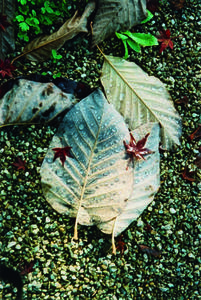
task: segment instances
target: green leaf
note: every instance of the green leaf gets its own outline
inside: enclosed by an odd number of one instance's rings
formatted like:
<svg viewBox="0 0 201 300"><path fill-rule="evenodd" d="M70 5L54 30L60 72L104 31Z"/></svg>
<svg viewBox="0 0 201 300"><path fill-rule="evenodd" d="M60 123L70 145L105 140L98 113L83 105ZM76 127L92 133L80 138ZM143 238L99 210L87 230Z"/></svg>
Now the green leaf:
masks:
<svg viewBox="0 0 201 300"><path fill-rule="evenodd" d="M123 33L126 34L133 40L137 43L143 46L151 46L158 45L158 41L156 37L150 34L140 33L131 33L130 31L127 31Z"/></svg>
<svg viewBox="0 0 201 300"><path fill-rule="evenodd" d="M18 0L18 2L19 2L23 5L25 5L27 2L27 0Z"/></svg>
<svg viewBox="0 0 201 300"><path fill-rule="evenodd" d="M128 39L127 42L130 47L135 51L139 53L140 51L141 53L141 49L139 44L134 41L130 39Z"/></svg>
<svg viewBox="0 0 201 300"><path fill-rule="evenodd" d="M17 21L20 22L24 21L24 16L21 15L17 15L16 18Z"/></svg>
<svg viewBox="0 0 201 300"><path fill-rule="evenodd" d="M147 22L153 18L153 14L148 10L147 11L147 18L142 21L141 20L141 24L143 24Z"/></svg>
<svg viewBox="0 0 201 300"><path fill-rule="evenodd" d="M125 52L124 59L127 59L129 57L127 44L125 40L122 41L125 49Z"/></svg>
<svg viewBox="0 0 201 300"><path fill-rule="evenodd" d="M123 41L128 39L129 38L125 35L117 32L115 32L116 36Z"/></svg>
<svg viewBox="0 0 201 300"><path fill-rule="evenodd" d="M52 54L53 58L58 60L62 58L62 55L56 53L58 52L54 49L52 49Z"/></svg>
<svg viewBox="0 0 201 300"><path fill-rule="evenodd" d="M36 11L32 9L32 14L35 18L36 14Z"/></svg>
<svg viewBox="0 0 201 300"><path fill-rule="evenodd" d="M19 24L19 28L20 27L22 31L28 31L29 30L29 26L26 22L22 22Z"/></svg>

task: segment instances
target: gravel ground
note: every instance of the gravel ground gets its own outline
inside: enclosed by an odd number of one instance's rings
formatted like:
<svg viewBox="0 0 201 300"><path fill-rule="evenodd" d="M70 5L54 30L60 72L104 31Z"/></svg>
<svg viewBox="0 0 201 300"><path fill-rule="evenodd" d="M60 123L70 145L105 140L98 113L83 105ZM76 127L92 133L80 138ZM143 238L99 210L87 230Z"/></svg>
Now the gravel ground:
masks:
<svg viewBox="0 0 201 300"><path fill-rule="evenodd" d="M123 233L122 238L125 243L125 250L123 254L112 255L110 236L106 236L93 227L79 226L79 242L72 242L74 221L55 212L48 204L42 195L39 172L42 161L56 128L52 126L18 126L1 128L0 137L0 158L1 162L0 181L0 261L19 270L28 263L34 261L33 271L23 275L23 283L24 299L100 299L109 300L150 299L162 299L181 300L201 299L199 294L200 282L200 239L201 235L200 228L201 173L194 163L201 146L201 140L197 139L189 142L188 137L201 123L200 111L201 97L201 4L199 0L189 1L182 10L176 11L171 8L169 2L163 0L160 9L149 23L136 27L136 31L149 33L156 35L161 28L170 29L172 36L183 36L174 39L174 50L169 48L159 55L159 46L144 48L140 55L131 51L129 60L138 64L149 74L155 76L165 83L182 118L183 130L180 147L176 147L174 152L162 152L161 157L161 187L154 200L138 219ZM63 76L88 83L92 87L100 86L99 77L103 60L97 49L90 49L88 38L78 38L68 43L59 51L64 58L56 64L50 61L37 65L29 62L17 63L18 68L15 75L47 72L51 75L61 72ZM103 53L123 57L124 51L122 44L115 36L100 45ZM15 289L7 283L1 282L0 287L0 299L14 299ZM192 171L196 171L197 182L190 182L182 178L181 174L186 166ZM145 254L138 248L140 243L161 252L159 257ZM18 170L12 165L17 155L26 160L26 171ZM188 97L188 104L176 104L184 95ZM151 227L147 228L147 222Z"/></svg>

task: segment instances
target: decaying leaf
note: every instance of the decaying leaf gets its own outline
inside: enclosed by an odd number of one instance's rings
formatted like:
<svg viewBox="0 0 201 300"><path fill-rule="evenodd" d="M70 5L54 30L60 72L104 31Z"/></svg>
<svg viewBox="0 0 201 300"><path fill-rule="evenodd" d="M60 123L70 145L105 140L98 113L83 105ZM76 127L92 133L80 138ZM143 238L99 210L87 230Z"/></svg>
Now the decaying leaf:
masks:
<svg viewBox="0 0 201 300"><path fill-rule="evenodd" d="M15 48L15 41L14 26L9 26L14 18L15 18L15 7L16 1L14 0L0 0L0 12L2 17L0 23L0 59L5 60L9 53L10 53L14 52ZM6 15L6 20L5 18Z"/></svg>
<svg viewBox="0 0 201 300"><path fill-rule="evenodd" d="M11 24L11 23L7 21L7 16L2 14L1 12L0 15L0 30L6 31L6 28L12 25Z"/></svg>
<svg viewBox="0 0 201 300"><path fill-rule="evenodd" d="M52 49L57 50L61 48L66 41L71 39L77 35L78 33L83 32L87 33L88 31L87 26L87 22L88 18L91 14L95 8L95 3L90 1L86 7L84 13L80 18L77 11L74 16L70 19L66 21L58 31L50 35L37 38L28 44L23 50L23 54L15 58L13 61L25 55L29 60L36 61L43 61L49 58L52 53Z"/></svg>
<svg viewBox="0 0 201 300"><path fill-rule="evenodd" d="M52 141L41 168L41 176L43 192L47 200L56 211L70 216L76 218L75 227L74 238L77 239L77 229L78 223L82 225L93 225L108 221L116 217L123 209L130 194L133 189L133 178L131 170L126 171L127 160L125 156L125 152L123 140L129 140L129 132L121 115L114 109L112 105L108 104L102 92L98 90L78 103L67 113ZM64 163L63 168L58 159L53 162L52 148L62 147L61 138L63 143L71 146L72 157L68 157Z"/></svg>
<svg viewBox="0 0 201 300"><path fill-rule="evenodd" d="M98 0L98 8L93 24L93 31L92 42L93 46L98 44L116 32L128 30L134 26L141 23L145 19L147 15L146 8L146 0L112 0L114 1L108 0Z"/></svg>
<svg viewBox="0 0 201 300"><path fill-rule="evenodd" d="M189 135L189 139L192 140L196 139L201 138L201 124L199 124L197 128L193 133Z"/></svg>
<svg viewBox="0 0 201 300"><path fill-rule="evenodd" d="M200 169L201 169L201 153L199 153L196 157L195 161L195 165Z"/></svg>
<svg viewBox="0 0 201 300"><path fill-rule="evenodd" d="M184 172L183 170L182 175L183 179L184 179L188 181L193 182L197 180L194 178L195 174L195 171L189 171L188 167L185 167Z"/></svg>
<svg viewBox="0 0 201 300"><path fill-rule="evenodd" d="M159 125L156 123L149 123L141 126L132 132L138 141L148 132L150 132L150 135L147 141L147 146L155 152L146 156L146 160L140 160L136 161L134 166L133 173L134 178L133 191L127 202L125 207L120 215L114 220L104 223L99 224L98 226L104 233L108 234L112 233L114 237L118 236L122 232L135 220L138 218L143 211L150 203L153 199L155 194L160 186L160 157L158 149L159 143Z"/></svg>
<svg viewBox="0 0 201 300"><path fill-rule="evenodd" d="M17 169L18 170L22 170L20 169L25 170L26 167L25 166L26 160L21 160L21 158L19 157L17 157L17 161L11 164L14 165Z"/></svg>
<svg viewBox="0 0 201 300"><path fill-rule="evenodd" d="M34 123L48 122L52 120L62 112L71 108L76 102L74 95L65 93L61 93L61 90L52 83L44 83L31 81L23 79L21 79L16 82L11 90L7 92L4 96L0 101L0 125L4 124L23 123L27 123L36 122Z"/></svg>
<svg viewBox="0 0 201 300"><path fill-rule="evenodd" d="M3 78L7 76L8 77L13 77L12 71L13 71L17 68L12 64L11 64L9 59L5 59L5 60L4 62L1 58L0 60L0 74Z"/></svg>
<svg viewBox="0 0 201 300"><path fill-rule="evenodd" d="M151 248L145 245L140 244L139 247L141 251L147 254L155 257L159 257L161 254L161 252Z"/></svg>
<svg viewBox="0 0 201 300"><path fill-rule="evenodd" d="M146 0L147 4L147 9L153 13L157 11L159 6L159 0Z"/></svg>
<svg viewBox="0 0 201 300"><path fill-rule="evenodd" d="M180 144L179 140L181 133L181 118L175 109L171 98L163 83L155 77L149 76L138 66L135 63L126 61L122 58L104 55L105 60L102 71L102 76L101 80L105 89L108 100L111 102L124 118L130 129L132 130L148 122L156 122L161 124L161 141L164 149L170 149L174 143Z"/></svg>

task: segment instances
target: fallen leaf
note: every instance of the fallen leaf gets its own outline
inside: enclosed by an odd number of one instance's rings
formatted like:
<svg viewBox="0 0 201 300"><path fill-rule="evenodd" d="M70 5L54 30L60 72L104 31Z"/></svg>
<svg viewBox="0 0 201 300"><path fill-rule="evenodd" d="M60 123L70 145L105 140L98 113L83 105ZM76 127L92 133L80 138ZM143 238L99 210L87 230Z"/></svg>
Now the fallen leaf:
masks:
<svg viewBox="0 0 201 300"><path fill-rule="evenodd" d="M123 236L121 235L117 237L116 244L116 250L118 250L119 251L121 255L123 255L125 250L125 245L126 245L124 241L122 240Z"/></svg>
<svg viewBox="0 0 201 300"><path fill-rule="evenodd" d="M147 9L153 13L157 11L159 6L159 0L146 0L147 4Z"/></svg>
<svg viewBox="0 0 201 300"><path fill-rule="evenodd" d="M167 47L171 47L169 48L173 49L173 43L170 37L171 35L171 33L169 29L165 30L163 29L159 31L160 33L160 35L156 36L159 42L161 42L159 53L162 53Z"/></svg>
<svg viewBox="0 0 201 300"><path fill-rule="evenodd" d="M97 90L75 105L65 116L51 142L40 170L43 192L46 199L54 209L63 214L67 214L71 217L76 218L74 230L74 239L78 239L78 224L90 226L99 224L115 218L123 209L132 190L133 180L132 170L125 171L125 167L126 161L123 140L129 138L129 132L121 115L109 104L100 90ZM60 139L62 137L67 145L71 146L71 152L73 157L68 157L65 162L64 167L62 167L60 162L56 161L52 164L52 149L61 147L62 143Z"/></svg>
<svg viewBox="0 0 201 300"><path fill-rule="evenodd" d="M132 62L129 62L118 57L103 55L105 59L103 64L101 81L108 99L115 107L124 118L129 128L132 130L148 122L155 122L160 124L161 128L160 132L162 145L164 149L171 149L175 143L179 145L180 143L179 139L181 135L182 128L181 123L181 119L174 107L173 102L164 84L157 78L153 76L148 76L139 66Z"/></svg>
<svg viewBox="0 0 201 300"><path fill-rule="evenodd" d="M189 101L189 98L186 96L184 96L174 102L177 104L182 104L187 105Z"/></svg>
<svg viewBox="0 0 201 300"><path fill-rule="evenodd" d="M104 40L116 32L125 31L130 29L134 26L141 23L147 16L146 7L146 0L113 0L115 1L107 0L98 0L98 8L93 23L93 27L92 44L93 46L97 45Z"/></svg>
<svg viewBox="0 0 201 300"><path fill-rule="evenodd" d="M71 157L72 157L70 153L70 151L71 147L67 146L66 147L60 148L54 148L51 150L55 151L54 157L53 161L54 161L58 158L60 158L61 163L62 161L62 165L63 167L66 160L66 156Z"/></svg>
<svg viewBox="0 0 201 300"><path fill-rule="evenodd" d="M37 38L31 42L24 48L23 53L19 56L13 59L13 61L25 55L29 60L34 61L43 61L47 59L51 56L53 48L55 50L60 49L66 41L71 39L81 32L87 33L88 31L87 26L87 22L88 18L91 14L95 8L95 2L90 2L86 7L84 13L80 18L78 15L78 10L71 19L67 20L58 31L50 35Z"/></svg>
<svg viewBox="0 0 201 300"><path fill-rule="evenodd" d="M159 140L159 124L155 123L147 123L135 129L132 133L136 138L138 140L142 139L146 134L147 132L151 132L149 138L147 141L147 147L153 150L152 154L148 156L146 160L135 160L134 164L134 168L129 168L133 171L134 181L132 188L132 192L127 200L126 205L122 212L117 216L115 220L110 221L106 223L102 223L98 226L100 230L107 234L111 234L116 237L122 233L133 221L137 219L150 203L153 201L155 193L156 193L160 185L160 155L158 150Z"/></svg>
<svg viewBox="0 0 201 300"><path fill-rule="evenodd" d="M143 244L139 245L140 250L145 253L152 256L157 257L158 257L162 254L161 253L160 251L156 251L156 250L149 247L145 245L141 245Z"/></svg>
<svg viewBox="0 0 201 300"><path fill-rule="evenodd" d="M49 122L59 116L63 113L68 111L78 100L73 94L62 92L63 91L56 86L51 82L47 83L36 82L24 79L20 79L15 81L12 89L5 94L0 103L0 125L6 124L29 123L44 123ZM71 87L71 81L70 81L65 83L68 87L68 83ZM2 93L6 90L2 88Z"/></svg>
<svg viewBox="0 0 201 300"><path fill-rule="evenodd" d="M16 4L15 6L16 2L15 0L0 0L0 11L1 15L0 26L0 59L5 60L8 55L15 52L15 41L16 39L15 30L14 26L10 26L11 24L7 21L9 20L10 21L14 19L15 18Z"/></svg>
<svg viewBox="0 0 201 300"><path fill-rule="evenodd" d="M150 233L152 229L152 226L151 225L147 223L147 224L144 228L147 233Z"/></svg>
<svg viewBox="0 0 201 300"><path fill-rule="evenodd" d="M34 268L33 267L35 263L36 262L32 261L30 262L26 262L24 265L21 269L22 269L20 273L21 275L25 275L30 273L34 271Z"/></svg>
<svg viewBox="0 0 201 300"><path fill-rule="evenodd" d="M169 1L171 4L173 8L173 9L178 10L182 9L184 6L186 2L185 0L169 0Z"/></svg>
<svg viewBox="0 0 201 300"><path fill-rule="evenodd" d="M0 29L3 29L1 30L6 31L6 28L12 25L11 24L11 23L7 21L7 16L2 14L1 12L0 15Z"/></svg>
<svg viewBox="0 0 201 300"><path fill-rule="evenodd" d="M13 71L17 68L11 63L10 64L10 60L9 59L5 59L5 60L4 62L1 58L0 63L0 73L4 79L5 76L12 77L13 77L12 72Z"/></svg>
<svg viewBox="0 0 201 300"><path fill-rule="evenodd" d="M195 160L195 164L200 170L201 168L201 153L199 153L196 158Z"/></svg>
<svg viewBox="0 0 201 300"><path fill-rule="evenodd" d="M130 131L130 139L129 144L125 144L127 143L124 141L123 141L126 151L130 156L130 158L129 162L134 160L133 159L133 158L140 159L144 159L145 161L144 155L150 154L153 152L147 148L144 148L145 145L148 137L150 134L151 133L147 133L142 139L137 142L136 141L132 133Z"/></svg>
<svg viewBox="0 0 201 300"><path fill-rule="evenodd" d="M199 124L197 129L191 134L190 134L188 138L191 140L193 140L201 137L201 124Z"/></svg>
<svg viewBox="0 0 201 300"><path fill-rule="evenodd" d="M191 182L197 181L196 180L193 176L195 175L195 171L189 171L187 167L185 167L184 172L183 170L182 175L183 179L187 180Z"/></svg>
<svg viewBox="0 0 201 300"><path fill-rule="evenodd" d="M17 158L17 162L12 163L12 166L13 164L16 168L17 166L17 170L21 170L19 169L25 170L25 165L26 161L24 159L24 161L20 159L22 158L18 157Z"/></svg>

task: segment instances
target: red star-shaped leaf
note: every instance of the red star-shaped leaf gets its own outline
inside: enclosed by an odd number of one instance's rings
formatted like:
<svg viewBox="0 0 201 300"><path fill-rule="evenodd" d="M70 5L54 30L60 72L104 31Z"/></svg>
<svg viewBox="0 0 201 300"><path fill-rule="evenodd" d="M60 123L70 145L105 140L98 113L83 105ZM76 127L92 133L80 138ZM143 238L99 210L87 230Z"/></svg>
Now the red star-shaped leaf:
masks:
<svg viewBox="0 0 201 300"><path fill-rule="evenodd" d="M121 255L123 255L125 248L125 243L122 239L123 236L121 234L117 239L117 241L116 250L120 251Z"/></svg>
<svg viewBox="0 0 201 300"><path fill-rule="evenodd" d="M22 269L20 273L21 275L25 275L30 273L34 271L34 268L33 267L35 263L36 262L33 261L29 262L25 262L24 268L23 266Z"/></svg>
<svg viewBox="0 0 201 300"><path fill-rule="evenodd" d="M201 138L201 124L199 124L197 129L188 137L190 140L195 140L193 139Z"/></svg>
<svg viewBox="0 0 201 300"><path fill-rule="evenodd" d="M163 28L160 32L159 30L160 34L160 35L157 36L158 41L161 42L159 53L162 53L167 47L171 47L169 48L173 49L173 43L170 37L171 35L171 33L169 29L165 30Z"/></svg>
<svg viewBox="0 0 201 300"><path fill-rule="evenodd" d="M196 180L193 176L195 175L195 171L189 171L187 167L186 166L182 174L183 179L187 180L191 182L197 181Z"/></svg>
<svg viewBox="0 0 201 300"><path fill-rule="evenodd" d="M25 165L26 161L24 160L23 162L20 157L17 157L17 162L12 163L12 166L13 164L16 168L17 166L17 170L21 170L19 169L25 170Z"/></svg>
<svg viewBox="0 0 201 300"><path fill-rule="evenodd" d="M1 12L0 14L0 29L3 29L1 30L6 31L6 27L10 26L12 24L7 21L7 16L2 14Z"/></svg>
<svg viewBox="0 0 201 300"><path fill-rule="evenodd" d="M59 148L54 148L51 150L55 151L54 157L53 161L54 161L58 158L60 158L61 163L62 161L62 166L64 166L64 162L66 161L66 156L71 157L72 157L70 153L70 149L73 147L65 146L67 147Z"/></svg>
<svg viewBox="0 0 201 300"><path fill-rule="evenodd" d="M6 59L4 62L1 58L0 63L0 74L1 74L3 78L7 75L9 77L13 77L12 72L13 71L17 68L12 64L11 64L9 59Z"/></svg>
<svg viewBox="0 0 201 300"><path fill-rule="evenodd" d="M144 155L146 155L154 152L148 149L149 148L144 148L145 145L148 137L150 134L151 133L146 134L146 136L137 142L131 132L130 135L130 141L128 145L125 141L123 141L126 151L130 156L130 158L129 162L133 160L133 158L140 159L144 159L145 161Z"/></svg>

